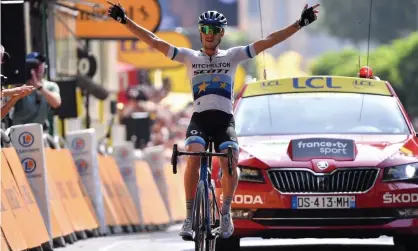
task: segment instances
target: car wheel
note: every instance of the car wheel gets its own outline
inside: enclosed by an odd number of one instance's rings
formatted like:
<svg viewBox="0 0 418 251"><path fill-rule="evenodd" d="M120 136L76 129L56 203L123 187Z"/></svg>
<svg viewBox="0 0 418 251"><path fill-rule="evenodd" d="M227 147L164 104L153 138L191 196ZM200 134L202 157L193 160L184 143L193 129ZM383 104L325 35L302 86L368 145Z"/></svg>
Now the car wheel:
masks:
<svg viewBox="0 0 418 251"><path fill-rule="evenodd" d="M394 239L395 246L397 251L414 251L418 250L418 236L414 236L410 235L411 236L395 236Z"/></svg>
<svg viewBox="0 0 418 251"><path fill-rule="evenodd" d="M233 237L231 237L227 239L217 238L216 245L216 251L239 251L240 249L240 238L232 236Z"/></svg>

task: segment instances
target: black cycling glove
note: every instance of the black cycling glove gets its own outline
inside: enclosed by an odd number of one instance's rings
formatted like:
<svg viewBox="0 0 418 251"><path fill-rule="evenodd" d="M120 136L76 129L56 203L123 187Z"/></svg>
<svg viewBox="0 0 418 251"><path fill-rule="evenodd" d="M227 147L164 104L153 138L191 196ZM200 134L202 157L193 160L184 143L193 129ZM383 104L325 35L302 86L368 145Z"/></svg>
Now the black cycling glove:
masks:
<svg viewBox="0 0 418 251"><path fill-rule="evenodd" d="M302 12L301 17L298 24L299 24L300 27L303 27L308 25L315 21L317 18L317 17L314 11L313 7L309 7L311 8L304 9Z"/></svg>
<svg viewBox="0 0 418 251"><path fill-rule="evenodd" d="M118 3L119 4L111 5L108 10L108 15L114 19L115 20L123 24L125 24L127 23L127 19L126 12L122 6Z"/></svg>

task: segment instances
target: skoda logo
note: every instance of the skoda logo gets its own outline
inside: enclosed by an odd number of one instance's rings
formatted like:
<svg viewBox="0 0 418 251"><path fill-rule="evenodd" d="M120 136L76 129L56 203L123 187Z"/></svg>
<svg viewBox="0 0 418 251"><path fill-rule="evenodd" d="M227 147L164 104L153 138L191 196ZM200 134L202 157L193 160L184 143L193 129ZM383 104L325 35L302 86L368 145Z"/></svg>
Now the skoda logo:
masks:
<svg viewBox="0 0 418 251"><path fill-rule="evenodd" d="M324 170L328 168L329 166L328 162L324 161L321 161L317 163L317 167L322 170Z"/></svg>

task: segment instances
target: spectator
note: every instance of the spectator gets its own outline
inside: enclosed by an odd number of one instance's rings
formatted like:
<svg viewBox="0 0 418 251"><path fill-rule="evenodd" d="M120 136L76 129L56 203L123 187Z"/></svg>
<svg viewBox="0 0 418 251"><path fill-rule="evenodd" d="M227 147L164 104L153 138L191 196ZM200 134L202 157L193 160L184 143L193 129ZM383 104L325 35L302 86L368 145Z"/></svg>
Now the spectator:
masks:
<svg viewBox="0 0 418 251"><path fill-rule="evenodd" d="M21 86L23 87L11 88L16 90L11 91L10 90L6 90L10 92L5 92L5 96L2 89L2 100L3 98L4 97L9 97L9 99L3 103L2 101L1 114L1 118L3 119L9 112L18 101L23 98L29 95L33 90L31 87L26 86ZM9 94L14 93L11 95Z"/></svg>
<svg viewBox="0 0 418 251"><path fill-rule="evenodd" d="M181 143L185 136L186 129L190 120L192 112L192 103L190 103L181 111L177 113L173 111L173 109L169 104L163 105L161 102L168 94L171 90L171 81L168 77L163 79L163 85L159 90L149 83L149 76L146 71L140 71L141 83L135 86L129 87L126 92L126 96L128 100L119 114L120 122L125 125L127 120L133 113L140 112L147 112L151 120L149 140L146 144L147 147L158 146L162 146L164 145L169 148L180 139Z"/></svg>
<svg viewBox="0 0 418 251"><path fill-rule="evenodd" d="M139 84L142 85L149 85L147 86L151 85L151 81L149 73L147 70L142 69L138 71L138 76Z"/></svg>
<svg viewBox="0 0 418 251"><path fill-rule="evenodd" d="M46 57L37 52L32 52L26 56L26 63L29 64L34 65L31 71L32 79L28 81L28 85L33 86L36 90L29 95L23 98L16 103L14 110L12 113L12 120L14 125L32 123L38 123L44 125L47 120L49 112L51 112L51 108L56 109L61 105L61 100L59 86L54 82L49 81L45 79Z"/></svg>
<svg viewBox="0 0 418 251"><path fill-rule="evenodd" d="M4 64L5 60L6 62L10 57L10 55L6 52L4 47L2 46L4 45L0 45L0 56L1 64ZM6 78L3 74L0 74L1 76L1 83L3 86L3 83Z"/></svg>
<svg viewBox="0 0 418 251"><path fill-rule="evenodd" d="M1 111L1 119L2 119L6 116L16 103L17 101L26 96L30 94L34 89L33 87L29 86L24 86L7 89L3 89L3 82L7 77L3 75L1 75L2 86L1 95L1 100L2 104ZM1 44L0 51L0 56L1 64L5 63L5 62L10 56L5 50L3 46Z"/></svg>
<svg viewBox="0 0 418 251"><path fill-rule="evenodd" d="M151 134L150 141L147 146L152 146L163 145L169 140L170 132L168 128L167 127L166 122L163 118L157 117L157 118L151 129Z"/></svg>
<svg viewBox="0 0 418 251"><path fill-rule="evenodd" d="M132 113L137 112L141 112L145 111L142 108L141 103L144 102L148 101L148 97L144 91L138 86L133 86L128 88L126 92L126 96L128 101L124 105L122 110L120 114L120 120L124 120L122 119L125 118L130 117Z"/></svg>
<svg viewBox="0 0 418 251"><path fill-rule="evenodd" d="M157 90L155 90L155 94L154 95L153 100L157 103L161 102L167 96L171 90L171 80L168 78L164 78L163 81L163 85L161 89Z"/></svg>

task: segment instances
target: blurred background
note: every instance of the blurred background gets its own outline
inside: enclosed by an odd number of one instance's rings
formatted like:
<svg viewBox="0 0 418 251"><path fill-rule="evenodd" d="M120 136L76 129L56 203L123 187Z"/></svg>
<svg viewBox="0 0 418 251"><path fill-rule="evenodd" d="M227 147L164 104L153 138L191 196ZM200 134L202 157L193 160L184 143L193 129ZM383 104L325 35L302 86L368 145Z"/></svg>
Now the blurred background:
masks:
<svg viewBox="0 0 418 251"><path fill-rule="evenodd" d="M134 38L124 27L105 16L107 5L103 0L38 0L34 1L1 1L1 42L11 59L2 64L2 72L8 79L2 82L2 86L9 88L24 81L25 55L34 51L45 55L47 67L44 78L58 84L62 101L60 106L49 113L45 126L51 135L65 136L64 132L94 127L99 137L106 138L111 142L133 140L137 149L159 145L171 145L174 140L183 138L191 113L192 95L185 67L169 60L159 53ZM258 0L119 0L134 20L174 45L197 49L201 46L196 24L198 16L205 10L215 9L226 15L229 24L221 45L221 49L248 44L292 23L299 18L305 2L311 5L320 3L320 19L316 22L279 45L266 51L263 61L263 53L239 66L235 80L235 94L246 81L262 78L263 67L267 68L267 78L298 76L314 74L356 76L360 66L367 65L371 66L375 75L390 82L395 88L410 116L416 118L418 114L418 0L395 1L391 0L374 0L371 8L370 1L324 0L293 1L289 0L261 0L261 7ZM10 115L4 117L1 124L4 129L13 125L13 110ZM22 69L20 75L15 73L17 69Z"/></svg>

